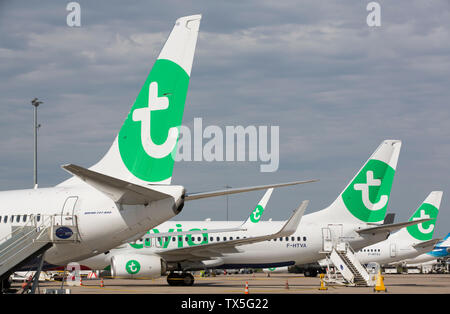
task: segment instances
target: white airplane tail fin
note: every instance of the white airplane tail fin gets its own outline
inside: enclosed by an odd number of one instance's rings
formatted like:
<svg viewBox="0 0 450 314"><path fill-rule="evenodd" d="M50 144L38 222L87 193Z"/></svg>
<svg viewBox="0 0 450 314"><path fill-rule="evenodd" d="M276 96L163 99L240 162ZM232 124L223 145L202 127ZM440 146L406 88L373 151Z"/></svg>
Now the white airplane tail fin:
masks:
<svg viewBox="0 0 450 314"><path fill-rule="evenodd" d="M397 235L398 239L400 238L409 239L414 242L421 241L427 241L432 240L435 228L436 221L439 211L441 201L443 193L442 191L432 191L427 197L421 205L417 209L410 218L409 221L412 221L424 219L430 219L430 220L414 225L412 225L398 231Z"/></svg>
<svg viewBox="0 0 450 314"><path fill-rule="evenodd" d="M114 142L104 157L90 169L96 172L137 184L170 184L171 180L180 127L182 120L199 28L201 15L194 15L183 17L178 19L151 70Z"/></svg>
<svg viewBox="0 0 450 314"><path fill-rule="evenodd" d="M397 140L384 140L354 177L334 202L327 208L317 213L321 219L325 219L330 222L336 221L343 222L347 221L351 222L382 223L385 217L387 207L401 147L401 141Z"/></svg>
<svg viewBox="0 0 450 314"><path fill-rule="evenodd" d="M247 230L256 224L260 221L263 213L270 198L273 191L273 188L269 188L266 192L255 208L247 219L242 225L241 228Z"/></svg>

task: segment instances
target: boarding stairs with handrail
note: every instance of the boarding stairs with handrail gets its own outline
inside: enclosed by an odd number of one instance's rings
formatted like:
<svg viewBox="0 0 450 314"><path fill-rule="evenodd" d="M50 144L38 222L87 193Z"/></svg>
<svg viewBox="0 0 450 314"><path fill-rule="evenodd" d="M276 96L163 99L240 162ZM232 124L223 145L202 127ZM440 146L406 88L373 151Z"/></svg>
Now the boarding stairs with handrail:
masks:
<svg viewBox="0 0 450 314"><path fill-rule="evenodd" d="M26 224L19 226L13 226L12 231L9 235L0 240L0 282L6 279L15 271L39 257L41 261L37 263L42 266L43 254L56 243L60 244L65 243L75 243L80 241L77 224L77 219L76 215L65 217L68 215L60 215L40 216L31 216ZM61 225L62 221L70 221L70 225Z"/></svg>

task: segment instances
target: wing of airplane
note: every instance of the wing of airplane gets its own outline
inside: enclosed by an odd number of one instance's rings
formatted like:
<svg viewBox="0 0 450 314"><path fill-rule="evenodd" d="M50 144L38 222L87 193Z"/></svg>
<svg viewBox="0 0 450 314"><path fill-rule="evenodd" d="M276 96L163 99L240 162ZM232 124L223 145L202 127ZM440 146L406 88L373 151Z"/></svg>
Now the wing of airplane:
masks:
<svg viewBox="0 0 450 314"><path fill-rule="evenodd" d="M411 221L393 224L385 224L374 227L364 229L356 230L357 233L362 234L370 234L385 233L394 231L405 227L422 223L431 220L430 218L425 218L427 219L419 219Z"/></svg>
<svg viewBox="0 0 450 314"><path fill-rule="evenodd" d="M155 253L167 261L173 262L189 260L192 261L206 260L221 256L226 253L236 253L241 251L237 249L238 246L260 242L270 240L276 238L289 236L295 232L302 217L308 205L309 201L303 201L299 207L294 212L279 231L275 233L258 236L247 237L243 238L207 244L189 247L177 248L178 249L162 250Z"/></svg>

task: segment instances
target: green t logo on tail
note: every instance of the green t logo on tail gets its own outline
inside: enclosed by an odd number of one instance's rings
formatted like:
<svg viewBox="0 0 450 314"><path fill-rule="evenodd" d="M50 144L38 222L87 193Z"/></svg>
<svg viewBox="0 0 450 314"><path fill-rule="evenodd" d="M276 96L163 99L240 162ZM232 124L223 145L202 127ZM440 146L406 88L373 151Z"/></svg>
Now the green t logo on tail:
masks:
<svg viewBox="0 0 450 314"><path fill-rule="evenodd" d="M427 203L423 203L410 219L410 221L421 219L431 218L431 220L415 225L409 226L406 228L410 235L416 239L423 241L427 241L432 239L435 223L438 213L438 209L434 206Z"/></svg>
<svg viewBox="0 0 450 314"><path fill-rule="evenodd" d="M120 154L123 162L129 171L139 179L149 182L159 182L171 178L173 169L174 161L173 155L175 151L182 119L189 80L189 75L177 64L171 61L159 58L155 63L130 112L119 133L118 141Z"/></svg>
<svg viewBox="0 0 450 314"><path fill-rule="evenodd" d="M258 205L253 211L250 216L250 220L254 223L258 223L260 220L264 211L264 208L260 205Z"/></svg>
<svg viewBox="0 0 450 314"><path fill-rule="evenodd" d="M373 159L368 161L364 167L357 175L348 187L342 194L343 201L349 211L357 218L365 222L378 222L384 219L386 211L394 176L395 170L385 163L378 160Z"/></svg>

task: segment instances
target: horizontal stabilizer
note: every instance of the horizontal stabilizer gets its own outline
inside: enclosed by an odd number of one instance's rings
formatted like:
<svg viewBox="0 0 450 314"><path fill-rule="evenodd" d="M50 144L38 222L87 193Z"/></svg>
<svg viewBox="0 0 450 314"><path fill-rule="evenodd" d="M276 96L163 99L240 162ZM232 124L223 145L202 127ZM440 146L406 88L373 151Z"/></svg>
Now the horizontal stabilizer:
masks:
<svg viewBox="0 0 450 314"><path fill-rule="evenodd" d="M357 233L362 234L370 234L385 233L394 231L409 226L419 224L430 220L432 220L428 218L426 219L421 219L405 222L400 223L392 224L381 225L374 227L358 230L356 230Z"/></svg>
<svg viewBox="0 0 450 314"><path fill-rule="evenodd" d="M148 203L166 198L172 197L172 196L150 188L138 185L122 180L99 173L73 164L63 165L62 168L103 193L112 199L114 202L125 205L144 205Z"/></svg>
<svg viewBox="0 0 450 314"><path fill-rule="evenodd" d="M194 200L204 198L233 194L253 191L287 186L316 182L320 180L314 179L316 180L297 181L285 183L273 184L260 186L256 186L239 188L235 188L208 192L190 193L186 193L185 201Z"/></svg>
<svg viewBox="0 0 450 314"><path fill-rule="evenodd" d="M161 233L147 234L144 238L168 237L173 236L183 235L190 234L188 235L201 234L206 232L209 233L221 233L242 231L246 231L253 226L257 225L257 223L260 219L262 214L273 191L273 187L266 192L256 208L252 212L246 221L245 221L239 226L231 228L213 229L204 230L186 231L173 232Z"/></svg>
<svg viewBox="0 0 450 314"><path fill-rule="evenodd" d="M421 249L425 248L430 247L430 250L440 241L443 239L434 239L427 241L418 243L413 245L414 248Z"/></svg>

